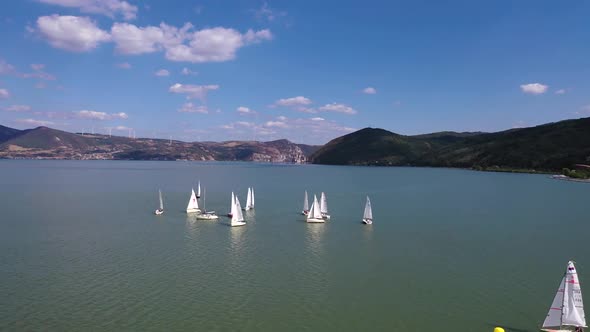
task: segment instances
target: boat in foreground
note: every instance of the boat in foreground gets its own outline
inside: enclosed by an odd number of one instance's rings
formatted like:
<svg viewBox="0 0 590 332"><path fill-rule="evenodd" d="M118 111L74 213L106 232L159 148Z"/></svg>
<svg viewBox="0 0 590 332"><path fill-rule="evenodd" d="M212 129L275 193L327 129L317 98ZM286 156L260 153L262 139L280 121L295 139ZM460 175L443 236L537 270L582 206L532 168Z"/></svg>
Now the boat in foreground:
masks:
<svg viewBox="0 0 590 332"><path fill-rule="evenodd" d="M164 213L163 202L161 190L159 190L159 208L154 211L155 215L162 215Z"/></svg>
<svg viewBox="0 0 590 332"><path fill-rule="evenodd" d="M324 223L325 221L321 213L318 201L316 196L314 194L314 200L309 211L307 215L306 222L311 223Z"/></svg>
<svg viewBox="0 0 590 332"><path fill-rule="evenodd" d="M320 206L319 204L321 214L323 219L330 219L330 214L329 216L328 209L327 200L326 196L324 192L321 193L321 197Z"/></svg>
<svg viewBox="0 0 590 332"><path fill-rule="evenodd" d="M230 222L230 226L234 227L235 226L242 226L247 224L244 221L244 219L241 206L238 197L235 197L235 201L232 205L231 213L232 215Z"/></svg>
<svg viewBox="0 0 590 332"><path fill-rule="evenodd" d="M191 194L186 210L187 213L200 213L201 211L199 207L198 202L194 189L191 189Z"/></svg>
<svg viewBox="0 0 590 332"><path fill-rule="evenodd" d="M373 222L372 209L370 200L368 196L367 195L362 222L365 224L371 225Z"/></svg>
<svg viewBox="0 0 590 332"><path fill-rule="evenodd" d="M306 190L305 192L304 197L303 209L301 213L303 214L301 215L307 215L309 211L308 195Z"/></svg>
<svg viewBox="0 0 590 332"><path fill-rule="evenodd" d="M203 210L204 212L197 215L196 218L196 219L201 220L216 220L219 218L215 211L207 211L206 208L206 204L205 206L206 200L205 193L205 189L203 189Z"/></svg>
<svg viewBox="0 0 590 332"><path fill-rule="evenodd" d="M546 318L543 323L541 331L552 332L582 332L586 325L582 296L578 275L573 261L569 261L565 272Z"/></svg>

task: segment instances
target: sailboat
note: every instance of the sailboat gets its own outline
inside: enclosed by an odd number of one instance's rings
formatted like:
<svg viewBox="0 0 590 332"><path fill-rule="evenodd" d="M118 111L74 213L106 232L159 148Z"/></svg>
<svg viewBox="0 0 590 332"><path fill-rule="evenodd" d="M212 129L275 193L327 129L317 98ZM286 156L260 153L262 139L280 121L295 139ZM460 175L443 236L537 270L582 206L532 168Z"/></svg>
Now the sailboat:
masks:
<svg viewBox="0 0 590 332"><path fill-rule="evenodd" d="M232 191L231 195L230 212L226 215L230 218L231 218L233 214L233 210L235 203L235 196L233 191Z"/></svg>
<svg viewBox="0 0 590 332"><path fill-rule="evenodd" d="M241 226L245 225L244 219L240 203L238 197L235 197L235 201L232 205L232 209L231 213L232 215L230 223L230 226Z"/></svg>
<svg viewBox="0 0 590 332"><path fill-rule="evenodd" d="M243 210L247 211L253 209L254 209L254 189L249 187L248 187L246 203L245 209Z"/></svg>
<svg viewBox="0 0 590 332"><path fill-rule="evenodd" d="M328 209L326 196L323 191L321 194L320 210L321 212L322 218L326 219L330 219L330 215L328 213Z"/></svg>
<svg viewBox="0 0 590 332"><path fill-rule="evenodd" d="M163 206L163 202L161 190L159 190L159 208L155 210L154 214L155 213L157 215L162 215L164 212Z"/></svg>
<svg viewBox="0 0 590 332"><path fill-rule="evenodd" d="M325 221L321 213L319 204L316 196L314 194L314 200L310 209L307 215L307 217L306 221L309 223L324 223Z"/></svg>
<svg viewBox="0 0 590 332"><path fill-rule="evenodd" d="M200 213L201 211L199 207L198 202L194 189L191 189L191 196L188 203L186 211L188 213Z"/></svg>
<svg viewBox="0 0 590 332"><path fill-rule="evenodd" d="M304 201L303 206L302 215L307 215L309 211L308 195L306 190L304 196Z"/></svg>
<svg viewBox="0 0 590 332"><path fill-rule="evenodd" d="M203 190L203 210L204 212L197 215L196 218L196 219L201 220L216 220L219 218L218 217L215 212L216 211L207 211L205 205L206 201L205 196L205 190Z"/></svg>
<svg viewBox="0 0 590 332"><path fill-rule="evenodd" d="M573 261L569 261L563 277L552 303L546 318L543 323L541 331L553 332L574 331L583 331L582 329L587 327L586 324L581 290L576 269Z"/></svg>
<svg viewBox="0 0 590 332"><path fill-rule="evenodd" d="M197 199L200 199L201 197L201 190L200 179L198 182L197 194L196 195Z"/></svg>
<svg viewBox="0 0 590 332"><path fill-rule="evenodd" d="M368 196L367 195L362 222L365 224L371 225L373 222L372 209L370 200Z"/></svg>

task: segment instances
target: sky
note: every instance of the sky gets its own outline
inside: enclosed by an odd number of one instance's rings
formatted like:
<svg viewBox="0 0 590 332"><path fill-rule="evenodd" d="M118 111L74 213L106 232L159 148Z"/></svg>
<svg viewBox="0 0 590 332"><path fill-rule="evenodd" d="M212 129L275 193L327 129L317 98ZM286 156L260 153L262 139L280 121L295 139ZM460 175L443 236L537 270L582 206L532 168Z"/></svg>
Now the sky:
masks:
<svg viewBox="0 0 590 332"><path fill-rule="evenodd" d="M367 127L376 127L407 135L444 131L497 131L590 116L590 1L499 0L397 1L179 0L24 0L0 2L0 124L21 129L45 126L72 132L89 132L195 141L254 140L265 141L286 138L297 143L323 144L336 137Z"/></svg>

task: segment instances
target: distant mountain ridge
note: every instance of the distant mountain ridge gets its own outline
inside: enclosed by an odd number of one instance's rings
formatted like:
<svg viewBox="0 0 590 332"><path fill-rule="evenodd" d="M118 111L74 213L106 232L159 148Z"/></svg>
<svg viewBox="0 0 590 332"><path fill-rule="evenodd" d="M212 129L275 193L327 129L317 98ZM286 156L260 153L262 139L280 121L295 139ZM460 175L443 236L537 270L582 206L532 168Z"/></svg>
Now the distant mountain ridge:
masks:
<svg viewBox="0 0 590 332"><path fill-rule="evenodd" d="M249 141L205 142L187 142L158 139L140 138L136 139L118 136L79 134L71 133L46 127L38 127L33 129L21 130L0 126L0 158L9 159L117 159L150 160L231 160L294 163L307 163L307 157L320 147L293 143L287 140L279 140L267 142Z"/></svg>
<svg viewBox="0 0 590 332"><path fill-rule="evenodd" d="M310 158L311 162L318 164L353 165L460 167L492 170L497 169L558 170L579 163L590 163L590 118L573 119L527 128L519 128L493 133L466 133L444 132L412 136L399 135L382 129L366 128L334 139L313 153Z"/></svg>

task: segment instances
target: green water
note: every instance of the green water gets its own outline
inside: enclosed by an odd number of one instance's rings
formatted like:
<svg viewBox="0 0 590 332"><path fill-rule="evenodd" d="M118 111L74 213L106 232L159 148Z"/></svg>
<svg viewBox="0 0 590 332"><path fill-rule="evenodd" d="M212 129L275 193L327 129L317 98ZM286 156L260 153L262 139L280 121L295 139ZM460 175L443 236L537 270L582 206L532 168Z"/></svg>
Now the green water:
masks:
<svg viewBox="0 0 590 332"><path fill-rule="evenodd" d="M93 161L0 161L0 330L19 331L367 331L491 331L497 323L512 331L535 331L544 318L569 258L576 260L582 287L590 297L590 185L550 179L544 175L489 173L447 169L409 168L373 168L222 163ZM225 217L218 222L193 220L184 213L190 192L199 178L206 189L207 209L227 213L232 189L239 194L243 205L248 185L256 188L256 211L246 214L247 227L230 228ZM306 224L300 216L304 191L327 194L332 220L325 224ZM366 193L371 197L375 221L372 227L360 224ZM155 217L160 187L164 196L166 214Z"/></svg>

